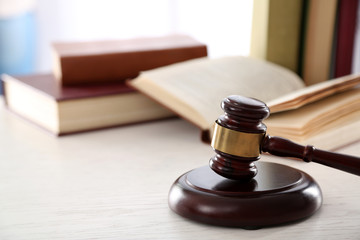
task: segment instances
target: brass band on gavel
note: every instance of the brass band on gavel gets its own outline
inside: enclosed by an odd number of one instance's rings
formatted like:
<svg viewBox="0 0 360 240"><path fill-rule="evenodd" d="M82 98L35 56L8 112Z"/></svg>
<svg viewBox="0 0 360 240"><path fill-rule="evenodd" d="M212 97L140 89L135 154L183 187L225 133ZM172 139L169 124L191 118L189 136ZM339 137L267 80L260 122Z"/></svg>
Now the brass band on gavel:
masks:
<svg viewBox="0 0 360 240"><path fill-rule="evenodd" d="M212 140L211 145L214 149L229 154L237 156L246 157L259 157L261 151L260 149L261 143L266 133L248 133L240 132L226 128L222 126L215 122L214 132Z"/></svg>

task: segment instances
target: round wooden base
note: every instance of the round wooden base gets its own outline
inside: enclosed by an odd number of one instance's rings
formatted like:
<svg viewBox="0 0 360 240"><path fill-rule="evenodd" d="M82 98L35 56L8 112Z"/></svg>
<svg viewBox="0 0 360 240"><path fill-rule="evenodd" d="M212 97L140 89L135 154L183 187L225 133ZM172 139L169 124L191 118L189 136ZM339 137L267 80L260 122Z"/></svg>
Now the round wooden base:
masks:
<svg viewBox="0 0 360 240"><path fill-rule="evenodd" d="M322 201L322 196L320 188L313 178L301 171L284 165L274 163L262 162L257 162L258 174L250 182L241 182L227 179L215 173L207 166L198 168L186 173L178 178L172 186L169 195L169 205L172 210L178 214L189 219L208 224L233 227L240 227L248 229L253 229L296 221L308 217L321 207Z"/></svg>

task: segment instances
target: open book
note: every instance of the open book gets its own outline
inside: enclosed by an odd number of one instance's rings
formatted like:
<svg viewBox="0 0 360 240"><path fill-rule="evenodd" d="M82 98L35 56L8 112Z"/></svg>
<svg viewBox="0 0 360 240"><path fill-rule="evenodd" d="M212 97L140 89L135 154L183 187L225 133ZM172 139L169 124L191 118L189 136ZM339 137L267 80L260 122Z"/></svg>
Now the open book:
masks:
<svg viewBox="0 0 360 240"><path fill-rule="evenodd" d="M333 149L357 140L360 136L360 90L347 91L360 83L360 75L353 75L307 87L296 74L275 64L247 57L234 56L215 59L203 58L184 62L148 71L141 72L140 76L128 82L133 87L154 99L180 116L188 120L200 128L204 134L211 138L213 122L224 112L220 107L221 101L227 96L236 94L259 99L268 104L272 113L269 119L265 122L271 135L283 136L300 143L312 144L325 149ZM327 139L332 135L328 131L341 128L343 137L327 141L325 145L320 136L323 130ZM334 92L338 94L335 100L327 100L334 97Z"/></svg>

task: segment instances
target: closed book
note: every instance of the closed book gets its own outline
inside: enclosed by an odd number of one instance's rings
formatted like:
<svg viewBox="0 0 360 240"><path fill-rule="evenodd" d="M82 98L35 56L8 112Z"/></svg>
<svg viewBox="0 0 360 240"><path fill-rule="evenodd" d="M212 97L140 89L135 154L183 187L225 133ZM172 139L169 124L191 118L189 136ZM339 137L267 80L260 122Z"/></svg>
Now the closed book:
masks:
<svg viewBox="0 0 360 240"><path fill-rule="evenodd" d="M336 40L335 68L335 77L339 77L350 74L352 70L352 61L353 57L354 45L355 31L357 22L356 20L357 16L358 0L339 0L337 27Z"/></svg>
<svg viewBox="0 0 360 240"><path fill-rule="evenodd" d="M51 74L39 74L35 75L17 76L2 75L5 103L8 109L16 114L55 135L61 135L111 127L165 118L173 116L173 114L161 106L150 99L134 90L123 83L110 83L98 85L98 84L82 86L61 86Z"/></svg>
<svg viewBox="0 0 360 240"><path fill-rule="evenodd" d="M305 16L305 23L303 39L303 46L301 75L306 85L311 85L331 79L331 74L332 55L334 40L334 35L338 0L309 0L307 6Z"/></svg>
<svg viewBox="0 0 360 240"><path fill-rule="evenodd" d="M141 38L121 40L96 41L86 42L61 42L53 43L54 63L54 73L58 81L65 85L73 85L87 83L91 83L123 81L127 79L136 77L141 71L192 59L207 56L207 46L188 36L182 35L172 35L170 36L147 38Z"/></svg>
<svg viewBox="0 0 360 240"><path fill-rule="evenodd" d="M300 44L300 36L302 28L302 19L304 0L254 0L253 8L252 31L251 39L250 56L258 58L272 62L287 68L295 72L298 72Z"/></svg>

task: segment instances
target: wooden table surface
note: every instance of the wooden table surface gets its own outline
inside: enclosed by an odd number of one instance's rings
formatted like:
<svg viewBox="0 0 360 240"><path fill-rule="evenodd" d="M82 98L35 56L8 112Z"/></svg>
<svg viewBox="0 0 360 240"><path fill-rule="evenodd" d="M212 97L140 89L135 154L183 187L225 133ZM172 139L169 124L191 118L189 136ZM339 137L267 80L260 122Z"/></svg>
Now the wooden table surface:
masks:
<svg viewBox="0 0 360 240"><path fill-rule="evenodd" d="M270 161L286 164L309 173L321 186L324 199L322 208L309 219L289 225L253 230L209 226L189 221L178 216L170 210L167 204L167 196L170 186L177 177L189 170L207 164L209 159L213 154L212 148L200 141L199 130L183 120L176 119L136 125L55 138L6 111L0 101L0 240L43 239L213 239L338 239L360 239L360 177L316 164L267 156L263 156L262 161ZM360 142L342 149L340 152L360 156Z"/></svg>

